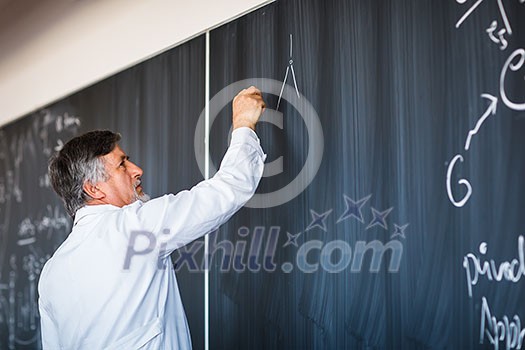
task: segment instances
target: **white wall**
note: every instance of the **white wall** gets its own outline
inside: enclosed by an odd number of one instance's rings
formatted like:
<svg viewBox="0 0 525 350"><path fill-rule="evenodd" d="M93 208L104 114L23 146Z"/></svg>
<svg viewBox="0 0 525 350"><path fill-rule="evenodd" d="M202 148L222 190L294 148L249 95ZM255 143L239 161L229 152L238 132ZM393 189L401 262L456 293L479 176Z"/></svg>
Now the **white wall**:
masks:
<svg viewBox="0 0 525 350"><path fill-rule="evenodd" d="M44 0L37 1L13 0L6 5L0 2L0 126L49 103L55 101L169 48L270 1L266 0L127 0Z"/></svg>

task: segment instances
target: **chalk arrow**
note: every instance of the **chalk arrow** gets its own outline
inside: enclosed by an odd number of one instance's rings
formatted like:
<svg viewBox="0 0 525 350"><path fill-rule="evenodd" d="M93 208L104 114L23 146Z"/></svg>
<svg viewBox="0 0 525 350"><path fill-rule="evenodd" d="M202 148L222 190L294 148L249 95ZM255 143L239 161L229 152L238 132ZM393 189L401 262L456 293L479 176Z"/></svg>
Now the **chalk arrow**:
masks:
<svg viewBox="0 0 525 350"><path fill-rule="evenodd" d="M467 137L464 149L468 151L470 146L471 140L474 135L477 134L482 125L487 118L491 115L495 115L496 113L497 108L498 98L495 97L489 94L482 94L481 97L484 98L489 99L491 102L489 106L483 115L478 121L474 129L470 130Z"/></svg>

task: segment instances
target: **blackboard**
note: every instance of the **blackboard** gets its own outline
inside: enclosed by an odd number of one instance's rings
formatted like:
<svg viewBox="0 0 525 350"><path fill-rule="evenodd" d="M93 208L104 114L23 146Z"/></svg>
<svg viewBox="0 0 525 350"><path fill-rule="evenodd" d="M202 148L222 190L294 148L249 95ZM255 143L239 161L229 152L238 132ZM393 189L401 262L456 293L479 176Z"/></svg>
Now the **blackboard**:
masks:
<svg viewBox="0 0 525 350"><path fill-rule="evenodd" d="M221 229L219 242L229 238L246 244L243 258L248 259L250 244L264 231L259 261L263 264L267 239L278 231L274 257L275 272L251 272L246 259L244 272L221 272L222 251L218 251L210 279L210 344L221 349L416 349L437 348L460 349L494 348L488 337L496 335L494 321L503 323L506 315L510 323L500 329L502 349L520 336L501 333L503 329L522 332L525 316L523 259L519 236L524 235L525 184L523 180L525 139L525 67L523 61L525 4L518 1L280 1L211 32L211 96L237 81L256 77L283 81L290 62L290 45L298 92L316 109L324 135L323 158L315 177L304 191L285 204L264 208L246 208ZM263 179L259 191L264 194L282 188L299 174L310 151L311 133L306 122L292 104L301 104L289 69L287 84L291 90L291 103L280 101L284 128L269 124L260 126L261 140L271 162L283 156L283 173ZM480 275L469 297L465 261L473 279L477 257L482 264L493 260L498 270L502 263L515 261L516 283ZM226 147L221 135L228 130L227 110L218 116L212 127L212 151ZM456 203L466 197L466 186L457 181L467 179L473 193L460 208L453 204L447 193L448 168L453 199ZM502 89L520 108L512 107L503 100ZM269 107L276 109L278 96L268 94ZM487 111L491 112L477 131L476 126ZM469 147L465 150L468 133L474 129ZM218 163L221 152L212 152L213 161ZM504 68L510 59L516 70ZM450 165L458 153L464 159ZM511 30L506 30L503 10Z"/></svg>
<svg viewBox="0 0 525 350"><path fill-rule="evenodd" d="M240 85L255 83L262 89L269 108L258 131L271 168L262 180L255 199L210 237L209 342L211 349L464 349L519 348L525 315L525 269L523 212L525 208L525 111L525 4L519 0L396 1L318 0L289 0L276 2L209 32L210 168L212 175L227 147L231 113L230 101ZM70 221L47 185L44 165L52 149L75 134L94 128L109 128L123 133L123 148L145 169L144 185L153 196L186 188L202 179L206 161L202 139L205 98L205 36L193 40L64 99L0 129L0 341L1 348L39 348L35 287L40 266L69 232ZM204 260L201 240L181 250L196 253L194 260L172 259L180 266L178 278L196 350L204 347L204 285L202 268L193 268ZM278 98L284 80L283 98Z"/></svg>

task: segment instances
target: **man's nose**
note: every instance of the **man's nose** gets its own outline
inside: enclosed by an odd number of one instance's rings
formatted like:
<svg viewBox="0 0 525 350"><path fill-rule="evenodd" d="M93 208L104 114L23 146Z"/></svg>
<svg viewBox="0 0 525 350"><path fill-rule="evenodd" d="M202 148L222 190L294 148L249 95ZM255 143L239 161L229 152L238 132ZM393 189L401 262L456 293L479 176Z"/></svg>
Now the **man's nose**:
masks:
<svg viewBox="0 0 525 350"><path fill-rule="evenodd" d="M131 162L130 162L132 166L132 171L133 177L141 177L143 175L143 171L140 167L135 164Z"/></svg>

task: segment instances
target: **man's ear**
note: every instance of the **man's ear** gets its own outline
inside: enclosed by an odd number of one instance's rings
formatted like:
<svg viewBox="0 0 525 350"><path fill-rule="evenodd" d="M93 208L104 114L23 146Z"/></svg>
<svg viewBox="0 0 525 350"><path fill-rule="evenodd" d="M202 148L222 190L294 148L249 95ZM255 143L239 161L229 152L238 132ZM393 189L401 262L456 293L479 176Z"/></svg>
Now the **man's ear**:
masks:
<svg viewBox="0 0 525 350"><path fill-rule="evenodd" d="M93 199L98 200L102 199L106 196L105 194L98 186L86 181L83 185L83 190Z"/></svg>

